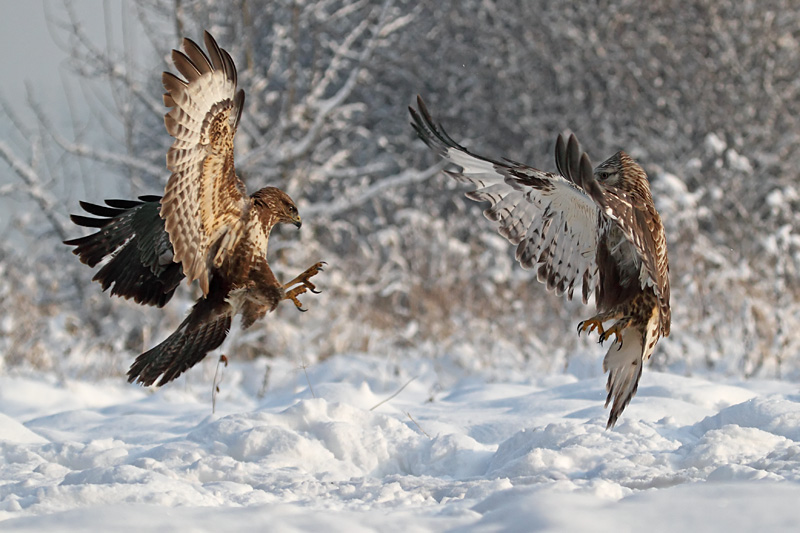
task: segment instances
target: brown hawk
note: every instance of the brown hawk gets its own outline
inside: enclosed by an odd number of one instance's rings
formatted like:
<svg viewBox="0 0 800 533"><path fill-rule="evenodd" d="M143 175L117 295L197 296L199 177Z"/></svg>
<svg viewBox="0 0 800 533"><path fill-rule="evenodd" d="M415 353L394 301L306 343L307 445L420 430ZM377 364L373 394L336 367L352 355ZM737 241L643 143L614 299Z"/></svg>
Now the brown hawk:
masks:
<svg viewBox="0 0 800 533"><path fill-rule="evenodd" d="M204 36L208 56L190 38L183 41L185 53L173 49L172 60L185 80L164 71L165 105L172 108L165 116L166 129L175 139L167 154L167 166L171 173L164 196L142 196L139 201L106 200L106 206L80 202L84 210L101 218L72 215L72 220L78 225L100 229L97 233L64 242L90 267L106 262L93 278L114 295L131 298L138 303L161 306L168 302L182 279L197 280L203 293L178 329L157 346L138 356L128 372L128 382L164 385L203 359L207 353L223 344L235 315L242 314L242 328L246 328L288 299L303 311L297 296L308 291L317 292L309 279L322 270L323 262L314 265L288 283L279 284L266 259L270 231L276 223L291 223L299 228L302 220L292 199L278 188L266 187L248 196L234 168L234 137L244 104L244 91L237 89L237 71L230 56L207 31Z"/></svg>
<svg viewBox="0 0 800 533"><path fill-rule="evenodd" d="M499 226L499 233L517 247L516 258L525 269L537 268L537 279L569 299L578 285L584 304L593 292L599 314L578 324L578 332L597 329L601 343L613 335L614 339L603 361L603 367L608 373L606 408L612 402L607 427L613 427L621 413L636 393L644 362L650 357L659 338L670 332L669 273L665 235L661 218L655 209L645 171L628 155L620 150L593 170L589 157L582 152L574 134L566 142L560 134L556 142L555 157L558 174L541 171L509 160L499 161L474 155L451 139L441 126L434 123L422 100L417 97L419 112L410 107L413 127L424 142L446 160L462 168L460 172L445 171L452 178L478 187L466 196L474 201L487 201L491 204L483 214ZM602 323L615 320L607 330Z"/></svg>

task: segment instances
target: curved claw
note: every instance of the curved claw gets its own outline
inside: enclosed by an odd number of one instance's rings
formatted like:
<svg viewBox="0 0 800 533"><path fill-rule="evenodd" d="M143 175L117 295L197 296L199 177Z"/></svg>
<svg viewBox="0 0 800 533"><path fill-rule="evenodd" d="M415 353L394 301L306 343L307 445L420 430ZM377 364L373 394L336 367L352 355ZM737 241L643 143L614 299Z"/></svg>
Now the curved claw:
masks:
<svg viewBox="0 0 800 533"><path fill-rule="evenodd" d="M303 312L307 312L308 310L308 309L300 307L296 307L298 311Z"/></svg>
<svg viewBox="0 0 800 533"><path fill-rule="evenodd" d="M308 290L313 293L315 294L319 294L323 291L321 291L315 289L309 288Z"/></svg>
<svg viewBox="0 0 800 533"><path fill-rule="evenodd" d="M618 350L621 350L623 344L623 340L622 336L620 332L617 328L612 327L612 328L602 333L599 337L599 343L602 345L603 342L609 339L612 334L617 335L615 340L618 344Z"/></svg>
<svg viewBox="0 0 800 533"><path fill-rule="evenodd" d="M602 325L602 322L595 318L592 318L582 321L578 324L578 335L585 331L587 332L587 335L596 330L602 336L604 332L604 329Z"/></svg>

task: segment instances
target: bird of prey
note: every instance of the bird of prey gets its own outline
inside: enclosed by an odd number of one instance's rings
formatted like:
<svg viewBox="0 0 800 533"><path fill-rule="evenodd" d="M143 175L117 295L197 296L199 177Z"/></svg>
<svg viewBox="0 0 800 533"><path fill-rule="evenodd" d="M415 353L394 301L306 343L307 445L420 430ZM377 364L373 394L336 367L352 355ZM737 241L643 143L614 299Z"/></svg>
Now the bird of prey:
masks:
<svg viewBox="0 0 800 533"><path fill-rule="evenodd" d="M189 284L197 279L202 294L178 329L154 348L138 356L128 372L128 381L163 386L203 359L207 353L223 344L235 315L242 314L242 328L248 327L288 299L303 311L298 296L308 291L317 292L310 279L322 270L324 262L317 263L286 284L278 282L266 259L270 230L278 223L288 223L301 227L301 218L291 197L275 187L265 187L249 196L234 167L234 138L244 103L244 91L237 88L237 71L229 54L218 46L212 35L205 31L204 39L208 54L189 38L183 41L185 53L173 49L172 60L183 79L169 72L163 72L164 104L171 109L165 115L166 130L175 139L166 156L170 176L163 196L143 196L138 200L106 200L105 206L81 202L83 209L99 218L72 215L75 224L100 229L94 234L66 241L83 263L93 267L105 261L93 279L101 283L104 291L111 286L111 294L133 299L140 304L162 306L168 302L184 276Z"/></svg>
<svg viewBox="0 0 800 533"><path fill-rule="evenodd" d="M440 125L435 124L422 99L417 97L418 111L409 106L413 128L425 143L447 161L460 167L461 171L444 171L453 178L476 187L465 195L474 201L488 201L491 206L484 211L485 217L497 224L499 233L516 246L516 258L524 269L537 269L537 279L551 289L572 299L574 288L579 287L584 305L593 292L598 314L578 324L578 332L598 330L600 342L614 338L603 362L604 371L608 372L606 407L612 405L606 428L612 428L637 390L644 362L651 357L658 339L670 333L670 284L665 232L660 216L655 208L645 171L627 154L621 150L593 169L589 157L582 152L575 136L557 138L555 152L557 173L546 172L505 159L501 161L475 155L454 141ZM607 328L603 327L606 321L615 321Z"/></svg>

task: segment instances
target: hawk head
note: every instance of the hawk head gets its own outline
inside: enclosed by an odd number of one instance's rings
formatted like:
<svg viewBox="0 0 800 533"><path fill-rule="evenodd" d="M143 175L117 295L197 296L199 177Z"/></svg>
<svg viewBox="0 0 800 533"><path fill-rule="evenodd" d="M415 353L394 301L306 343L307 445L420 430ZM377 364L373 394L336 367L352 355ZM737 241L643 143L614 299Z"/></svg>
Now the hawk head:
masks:
<svg viewBox="0 0 800 533"><path fill-rule="evenodd" d="M300 229L302 221L297 208L292 199L285 193L279 189L274 187L266 187L259 190L252 195L255 207L261 210L266 210L267 214L270 215L275 223L291 223Z"/></svg>
<svg viewBox="0 0 800 533"><path fill-rule="evenodd" d="M619 151L595 168L594 173L595 179L601 184L606 187L614 187L625 190L629 190L633 181L640 182L642 179L647 184L647 176L643 169L625 152Z"/></svg>

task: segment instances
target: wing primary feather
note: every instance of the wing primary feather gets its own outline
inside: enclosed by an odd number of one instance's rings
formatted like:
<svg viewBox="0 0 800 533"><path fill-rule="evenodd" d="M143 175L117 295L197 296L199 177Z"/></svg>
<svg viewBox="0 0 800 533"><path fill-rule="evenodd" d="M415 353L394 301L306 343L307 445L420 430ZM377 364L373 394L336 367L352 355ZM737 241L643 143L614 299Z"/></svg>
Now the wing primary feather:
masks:
<svg viewBox="0 0 800 533"><path fill-rule="evenodd" d="M232 81L235 86L237 83L237 72L232 58L229 53L225 50L221 50L224 63L225 67L225 73L227 78Z"/></svg>
<svg viewBox="0 0 800 533"><path fill-rule="evenodd" d="M142 196L137 200L113 199L107 199L104 201L109 207L125 210L141 205L141 203L146 202L158 201L160 198L160 196L154 196L155 200L151 199L152 197Z"/></svg>
<svg viewBox="0 0 800 533"><path fill-rule="evenodd" d="M409 106L409 110L414 121L411 125L415 130L420 138L430 147L438 152L441 156L445 157L447 153L448 148L454 148L468 153L468 151L457 143L444 132L443 128L435 123L426 106L420 95L417 95L418 114L414 108Z"/></svg>
<svg viewBox="0 0 800 533"><path fill-rule="evenodd" d="M183 43L184 49L194 68L202 75L212 71L213 67L208 57L194 41L188 38L185 38Z"/></svg>
<svg viewBox="0 0 800 533"><path fill-rule="evenodd" d="M234 117L233 128L235 131L238 127L239 122L241 118L244 106L245 96L244 90L239 89L236 94L234 101L235 119Z"/></svg>
<svg viewBox="0 0 800 533"><path fill-rule="evenodd" d="M221 50L213 36L208 31L204 31L204 40L206 47L209 52L209 57L214 69L217 70L224 70L224 66L222 58Z"/></svg>
<svg viewBox="0 0 800 533"><path fill-rule="evenodd" d="M83 201L80 201L79 204L85 211L93 215L110 218L114 217L124 212L124 209L116 209L106 201L106 202L110 207L103 206ZM140 202L131 202L130 208L140 204Z"/></svg>
<svg viewBox="0 0 800 533"><path fill-rule="evenodd" d="M571 133L567 145L567 156L568 179L573 183L580 187L580 168L581 152L580 145L575 135Z"/></svg>
<svg viewBox="0 0 800 533"><path fill-rule="evenodd" d="M562 176L567 177L566 152L566 146L563 135L559 134L556 141L555 152L555 161L558 171Z"/></svg>
<svg viewBox="0 0 800 533"><path fill-rule="evenodd" d="M107 223L107 219L86 217L86 216L70 214L70 218L73 223L84 227L95 228L100 228L104 227Z"/></svg>
<svg viewBox="0 0 800 533"><path fill-rule="evenodd" d="M580 172L583 190L594 200L594 202L602 208L605 208L606 204L605 197L601 188L594 176L594 172L592 164L587 154L585 153L581 156L580 165Z"/></svg>
<svg viewBox="0 0 800 533"><path fill-rule="evenodd" d="M181 94L188 85L184 80L182 80L170 72L163 72L162 77L162 83L164 87L169 93L171 96L171 98L174 102L174 94Z"/></svg>
<svg viewBox="0 0 800 533"><path fill-rule="evenodd" d="M137 198L143 202L160 202L162 198L162 196L158 195L142 195ZM113 204L108 204L111 205Z"/></svg>
<svg viewBox="0 0 800 533"><path fill-rule="evenodd" d="M202 74L198 68L194 64L184 53L178 50L172 50L172 59L174 64L179 71L189 83L193 82L200 78Z"/></svg>

